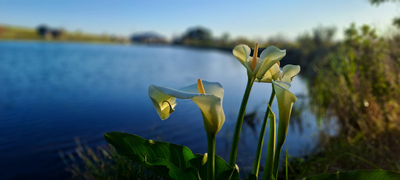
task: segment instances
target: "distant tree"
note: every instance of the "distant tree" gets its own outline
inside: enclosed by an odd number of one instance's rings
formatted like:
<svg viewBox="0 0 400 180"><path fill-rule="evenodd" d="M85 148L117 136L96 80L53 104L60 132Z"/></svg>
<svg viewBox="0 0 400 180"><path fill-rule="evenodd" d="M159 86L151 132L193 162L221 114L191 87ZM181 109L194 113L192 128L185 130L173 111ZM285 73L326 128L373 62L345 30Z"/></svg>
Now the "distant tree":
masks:
<svg viewBox="0 0 400 180"><path fill-rule="evenodd" d="M213 41L212 36L212 34L210 30L206 28L198 26L198 27L189 28L185 34L177 41L174 41L174 43L179 44L183 44L191 46L211 46Z"/></svg>
<svg viewBox="0 0 400 180"><path fill-rule="evenodd" d="M390 2L400 2L400 0L370 0L370 3L374 5L378 5L378 7L381 3ZM395 17L392 22L393 25L400 29L400 17Z"/></svg>
<svg viewBox="0 0 400 180"><path fill-rule="evenodd" d="M233 44L247 44L251 46L254 46L255 43L251 41L244 37L237 37L233 42Z"/></svg>
<svg viewBox="0 0 400 180"><path fill-rule="evenodd" d="M376 33L376 30L367 25L362 25L358 30L355 24L356 23L352 23L349 28L346 29L344 33L345 35L345 43L351 47L359 47L362 45L371 44L372 41L377 41L378 39L378 37Z"/></svg>
<svg viewBox="0 0 400 180"><path fill-rule="evenodd" d="M333 27L328 27L318 26L318 27L313 29L313 41L314 41L316 45L322 45L325 43L332 43L334 36L336 32L336 28L332 26Z"/></svg>
<svg viewBox="0 0 400 180"><path fill-rule="evenodd" d="M50 31L50 32L52 36L52 37L57 38L58 38L62 35L62 31L58 29L54 29Z"/></svg>
<svg viewBox="0 0 400 180"><path fill-rule="evenodd" d="M370 3L376 5L374 4L378 5L385 2L400 2L400 0L370 0Z"/></svg>
<svg viewBox="0 0 400 180"><path fill-rule="evenodd" d="M392 20L394 21L392 22L394 26L395 26L400 29L400 17L396 17Z"/></svg>
<svg viewBox="0 0 400 180"><path fill-rule="evenodd" d="M37 32L40 36L45 37L46 35L50 30L46 25L39 25L37 28Z"/></svg>
<svg viewBox="0 0 400 180"><path fill-rule="evenodd" d="M145 32L143 33L135 34L131 36L130 41L136 43L140 43L157 44L166 44L167 42L166 38L163 36L157 33L153 32Z"/></svg>
<svg viewBox="0 0 400 180"><path fill-rule="evenodd" d="M277 46L282 46L284 44L289 42L289 41L284 34L280 33L273 35L268 38L267 40L267 44Z"/></svg>
<svg viewBox="0 0 400 180"><path fill-rule="evenodd" d="M334 42L334 37L336 33L336 27L332 26L321 26L321 25L313 29L311 34L307 32L297 37L297 41L304 47L316 48L321 47L326 47L330 46L335 43Z"/></svg>
<svg viewBox="0 0 400 180"><path fill-rule="evenodd" d="M197 40L210 40L212 39L212 35L211 31L203 27L194 27L189 29L184 36L184 38L192 39Z"/></svg>

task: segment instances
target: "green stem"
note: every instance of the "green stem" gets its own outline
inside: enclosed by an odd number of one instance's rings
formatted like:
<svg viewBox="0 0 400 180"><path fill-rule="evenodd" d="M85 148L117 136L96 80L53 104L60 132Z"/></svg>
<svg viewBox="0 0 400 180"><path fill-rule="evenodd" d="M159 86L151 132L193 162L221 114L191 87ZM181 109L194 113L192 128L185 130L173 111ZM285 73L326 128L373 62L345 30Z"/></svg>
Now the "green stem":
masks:
<svg viewBox="0 0 400 180"><path fill-rule="evenodd" d="M207 149L208 153L207 160L207 179L214 180L215 180L215 152L216 138L216 134L213 134L207 133Z"/></svg>
<svg viewBox="0 0 400 180"><path fill-rule="evenodd" d="M271 113L270 124L270 130L268 143L267 152L267 157L263 174L262 180L270 180L272 176L273 172L274 164L275 153L276 137L276 120L275 115L272 111L272 109L270 109Z"/></svg>
<svg viewBox="0 0 400 180"><path fill-rule="evenodd" d="M268 104L269 106L266 111L261 129L259 137L255 159L253 165L253 169L252 174L253 174L258 178L259 169L261 156L264 139L266 129L270 112L270 106L271 108L274 100L275 94L273 87L272 90L269 102ZM269 158L268 156L267 158ZM271 130L271 127L270 128Z"/></svg>
<svg viewBox="0 0 400 180"><path fill-rule="evenodd" d="M273 174L275 178L276 179L277 179L278 173L279 163L280 155L283 145L283 143L281 143L277 145L277 148L275 154L276 152L274 160L274 167Z"/></svg>
<svg viewBox="0 0 400 180"><path fill-rule="evenodd" d="M288 149L286 149L286 161L285 159L286 167L286 180L290 179L288 177Z"/></svg>
<svg viewBox="0 0 400 180"><path fill-rule="evenodd" d="M235 168L237 155L239 141L241 129L243 123L243 119L244 119L246 107L251 90L254 80L249 78L247 84L246 88L242 101L237 120L233 137L232 144L229 161L229 165Z"/></svg>

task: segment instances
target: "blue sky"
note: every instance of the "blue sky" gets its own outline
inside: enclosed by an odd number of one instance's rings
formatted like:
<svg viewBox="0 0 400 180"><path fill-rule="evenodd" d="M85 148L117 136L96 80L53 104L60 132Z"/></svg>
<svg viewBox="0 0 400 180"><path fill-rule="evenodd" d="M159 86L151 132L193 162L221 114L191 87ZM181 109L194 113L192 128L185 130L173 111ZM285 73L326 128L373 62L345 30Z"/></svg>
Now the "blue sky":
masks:
<svg viewBox="0 0 400 180"><path fill-rule="evenodd" d="M400 15L400 3L386 3L379 6L371 6L367 0L292 0L280 1L276 0L260 1L245 1L199 0L193 1L173 0L119 1L71 0L67 1L57 0L0 0L0 24L17 25L31 27L35 27L39 24L46 24L52 27L63 27L68 30L80 30L84 32L129 35L136 32L155 31L169 38L182 33L189 27L200 25L211 29L216 37L228 31L232 37L242 36L253 39L258 38L266 38L280 34L290 39L319 25L336 26L341 34L344 28L355 22L359 25L368 24L376 28L381 32L385 32L391 24L392 18Z"/></svg>

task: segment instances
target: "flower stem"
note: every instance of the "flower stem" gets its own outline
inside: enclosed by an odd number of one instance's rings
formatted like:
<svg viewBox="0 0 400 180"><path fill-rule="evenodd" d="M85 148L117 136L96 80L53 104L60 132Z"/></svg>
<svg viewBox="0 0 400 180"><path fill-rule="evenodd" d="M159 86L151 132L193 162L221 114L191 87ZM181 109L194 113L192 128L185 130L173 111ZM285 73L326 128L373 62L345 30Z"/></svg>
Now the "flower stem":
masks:
<svg viewBox="0 0 400 180"><path fill-rule="evenodd" d="M275 152L274 162L273 175L275 178L276 180L278 177L278 173L279 163L280 155L283 145L283 143L279 143L278 145L277 143L277 148Z"/></svg>
<svg viewBox="0 0 400 180"><path fill-rule="evenodd" d="M208 153L207 162L207 179L214 180L215 180L215 152L216 138L216 134L207 133L207 149Z"/></svg>
<svg viewBox="0 0 400 180"><path fill-rule="evenodd" d="M270 114L271 118L270 119L270 130L268 143L267 152L267 157L263 174L262 179L263 180L270 180L272 176L274 168L275 153L276 137L276 122L275 115L272 111L272 109L270 109L271 113Z"/></svg>
<svg viewBox="0 0 400 180"><path fill-rule="evenodd" d="M253 174L258 178L259 169L261 156L264 139L266 129L268 121L268 119L270 115L270 106L271 108L274 100L275 94L273 87L272 90L269 102L268 104L269 106L266 111L261 129L258 141L257 149L255 159L253 165L253 169L252 174ZM272 127L270 125L270 132ZM267 159L270 158L272 157L267 157ZM270 146L270 143L267 145ZM272 119L271 120L272 122Z"/></svg>
<svg viewBox="0 0 400 180"><path fill-rule="evenodd" d="M251 90L252 86L254 82L254 79L249 78L247 84L246 89L244 94L239 112L237 119L234 133L233 137L232 144L229 161L229 165L232 167L235 167L236 163L237 154L239 141L240 137L241 128L243 123L244 115L245 117L245 112L248 100Z"/></svg>

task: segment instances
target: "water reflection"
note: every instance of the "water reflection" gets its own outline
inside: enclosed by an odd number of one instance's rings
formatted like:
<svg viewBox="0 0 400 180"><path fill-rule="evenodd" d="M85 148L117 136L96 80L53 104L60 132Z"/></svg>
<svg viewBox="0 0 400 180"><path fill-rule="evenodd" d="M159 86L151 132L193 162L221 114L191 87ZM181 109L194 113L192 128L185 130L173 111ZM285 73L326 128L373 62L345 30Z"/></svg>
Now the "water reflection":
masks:
<svg viewBox="0 0 400 180"><path fill-rule="evenodd" d="M148 86L152 84L176 88L195 83L197 79L220 82L224 87L225 95L223 104L226 116L226 121L218 136L216 153L226 159L228 158L232 133L247 79L245 68L229 53L211 50L203 50L175 47L117 46L56 43L40 43L0 42L0 126L0 177L24 178L29 177L34 179L43 177L58 178L68 176L64 171L64 166L57 152L73 152L75 147L74 138L78 137L90 146L104 145L103 132L118 131L135 134L151 139L159 139L187 146L195 153L206 153L206 136L200 111L191 100L178 100L179 105L168 120L161 121L155 111L147 94ZM261 123L271 90L271 85L256 83L250 95L246 118L246 125L242 130L238 164L243 167L253 160ZM318 129L311 112L306 108L301 110L299 123L306 129L302 133L297 129L289 126L287 144L292 155L301 155L314 146L315 136ZM296 77L292 83L291 91L296 94L306 94L306 86L301 78ZM276 101L272 108L274 112L278 112ZM263 152L262 162L266 158Z"/></svg>

